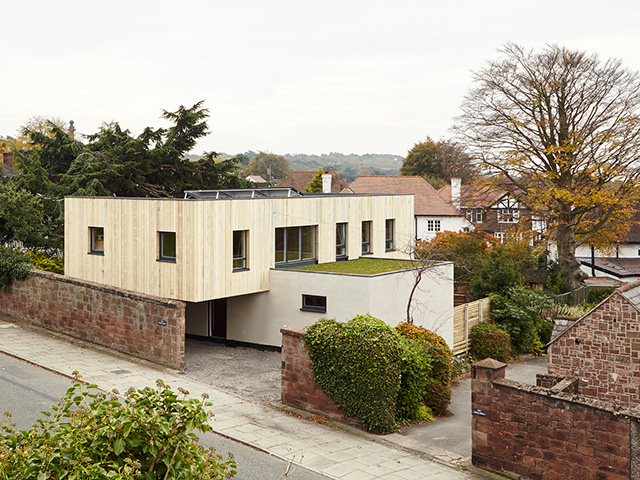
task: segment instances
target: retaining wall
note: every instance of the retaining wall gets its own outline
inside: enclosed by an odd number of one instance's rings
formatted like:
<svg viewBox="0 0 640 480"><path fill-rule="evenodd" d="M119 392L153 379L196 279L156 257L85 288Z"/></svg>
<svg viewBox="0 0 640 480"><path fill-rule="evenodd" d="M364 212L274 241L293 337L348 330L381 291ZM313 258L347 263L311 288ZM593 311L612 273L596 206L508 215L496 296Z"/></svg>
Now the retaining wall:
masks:
<svg viewBox="0 0 640 480"><path fill-rule="evenodd" d="M521 384L504 378L506 365L490 359L474 364L472 384L472 460L474 465L520 478L540 480L609 480L640 479L640 432L638 411L616 407L612 404L588 398L575 393L579 388L578 379L566 378L562 379L543 376L540 383L553 386L549 388Z"/></svg>
<svg viewBox="0 0 640 480"><path fill-rule="evenodd" d="M33 271L26 280L14 281L8 292L0 291L0 314L37 325L176 369L184 370L185 340L185 303L142 294L42 271Z"/></svg>

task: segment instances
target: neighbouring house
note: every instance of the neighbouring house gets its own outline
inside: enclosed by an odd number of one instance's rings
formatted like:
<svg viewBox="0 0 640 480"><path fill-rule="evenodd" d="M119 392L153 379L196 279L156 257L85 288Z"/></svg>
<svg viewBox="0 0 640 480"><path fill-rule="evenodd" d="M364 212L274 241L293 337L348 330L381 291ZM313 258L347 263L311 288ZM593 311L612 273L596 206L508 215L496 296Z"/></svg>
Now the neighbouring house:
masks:
<svg viewBox="0 0 640 480"><path fill-rule="evenodd" d="M2 157L1 172L2 176L13 176L18 175L21 173L13 168L13 156L11 152L3 152Z"/></svg>
<svg viewBox="0 0 640 480"><path fill-rule="evenodd" d="M438 191L441 197L460 210L465 217L471 222L476 230L484 231L499 239L502 244L510 234L521 234L531 229L539 235L546 230L546 223L543 219L533 216L531 211L517 199L517 195L507 189L498 187L483 181L479 181L472 184L462 184L460 179L452 179L451 184L443 187Z"/></svg>
<svg viewBox="0 0 640 480"><path fill-rule="evenodd" d="M250 182L252 183L256 183L265 184L269 182L259 175L248 175L245 179Z"/></svg>
<svg viewBox="0 0 640 480"><path fill-rule="evenodd" d="M280 329L284 325L302 328L324 317L346 320L358 314L372 313L394 326L405 319L408 299L415 283L413 270L405 268L391 272L369 275L294 270L299 266L321 264L358 258L405 259L407 255L398 248L413 239L414 208L413 195L305 194L287 188L202 191L187 192L184 199L85 197L65 197L65 272L68 276L152 295L186 302L186 332L191 335L279 347L281 343ZM449 262L430 266L415 295L415 304L422 307L415 322L436 331L453 345L453 267Z"/></svg>
<svg viewBox="0 0 640 480"><path fill-rule="evenodd" d="M586 396L621 406L635 408L640 402L640 282L635 282L617 289L614 293L578 320L569 325L552 339L548 346L548 373L566 376L578 377L581 381L580 392Z"/></svg>
<svg viewBox="0 0 640 480"><path fill-rule="evenodd" d="M282 188L292 188L300 192L305 192L318 171L304 171L302 172L292 172L284 179L278 183L277 187ZM322 174L323 189L323 193L339 193L348 185L346 181L340 177L335 171L330 171Z"/></svg>
<svg viewBox="0 0 640 480"><path fill-rule="evenodd" d="M417 176L385 176L376 175L372 176L359 176L342 193L412 194L415 199L415 237L420 240L429 240L441 231L466 231L475 229L473 224L464 217L458 208L443 199L438 193L424 178Z"/></svg>

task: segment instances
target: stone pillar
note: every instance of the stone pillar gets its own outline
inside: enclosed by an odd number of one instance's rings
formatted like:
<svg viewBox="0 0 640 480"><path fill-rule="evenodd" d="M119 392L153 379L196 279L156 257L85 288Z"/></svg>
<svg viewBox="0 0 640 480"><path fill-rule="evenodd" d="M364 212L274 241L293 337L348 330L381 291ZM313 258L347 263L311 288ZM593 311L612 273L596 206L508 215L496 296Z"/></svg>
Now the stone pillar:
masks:
<svg viewBox="0 0 640 480"><path fill-rule="evenodd" d="M492 455L493 446L489 444L488 437L493 424L492 419L500 416L500 412L493 409L494 394L492 384L495 379L504 379L507 365L496 360L488 358L472 365L472 464L486 468L494 468L489 459Z"/></svg>

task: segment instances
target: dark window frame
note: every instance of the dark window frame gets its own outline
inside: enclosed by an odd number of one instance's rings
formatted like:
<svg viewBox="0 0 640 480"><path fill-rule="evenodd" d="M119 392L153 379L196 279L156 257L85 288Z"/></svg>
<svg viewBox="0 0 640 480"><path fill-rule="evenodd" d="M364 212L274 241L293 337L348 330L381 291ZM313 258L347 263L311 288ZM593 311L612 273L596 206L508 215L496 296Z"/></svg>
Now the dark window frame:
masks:
<svg viewBox="0 0 640 480"><path fill-rule="evenodd" d="M237 230L232 232L232 268L233 272L244 271L249 270L248 263L248 230ZM235 248L236 244L236 234L240 234L242 249L242 255L236 256Z"/></svg>
<svg viewBox="0 0 640 480"><path fill-rule="evenodd" d="M104 255L104 227L89 227L89 254L98 255ZM97 247L100 240L102 242L102 248ZM96 238L100 231L101 236L101 240Z"/></svg>
<svg viewBox="0 0 640 480"><path fill-rule="evenodd" d="M299 309L302 311L314 312L319 313L326 313L327 297L325 296L318 295L302 294L302 307Z"/></svg>
<svg viewBox="0 0 640 480"><path fill-rule="evenodd" d="M385 252L395 251L395 219L385 219Z"/></svg>
<svg viewBox="0 0 640 480"><path fill-rule="evenodd" d="M177 263L177 237L176 232L162 231L158 231L158 256L157 261L172 263ZM167 247L166 243L168 238L166 240L165 237L173 236L173 255L169 255L166 253L172 253L165 251Z"/></svg>
<svg viewBox="0 0 640 480"><path fill-rule="evenodd" d="M362 233L361 238L361 255L369 255L373 254L372 241L371 242L372 225L372 221L368 220L366 221L362 221L361 232Z"/></svg>
<svg viewBox="0 0 640 480"><path fill-rule="evenodd" d="M347 249L347 238L348 224L345 222L336 223L336 260L343 260L348 258ZM342 230L342 236L343 240L340 244L340 230Z"/></svg>
<svg viewBox="0 0 640 480"><path fill-rule="evenodd" d="M296 265L317 264L317 225L303 225L305 226L281 227L275 228L275 241L274 262L277 267ZM305 251L304 247L305 241L305 233L311 233L311 247L312 249L311 256L305 256ZM277 249L279 233L280 234L282 243L282 260L277 260L278 253ZM293 249L290 244L294 236L296 245ZM293 257L294 254L298 256Z"/></svg>

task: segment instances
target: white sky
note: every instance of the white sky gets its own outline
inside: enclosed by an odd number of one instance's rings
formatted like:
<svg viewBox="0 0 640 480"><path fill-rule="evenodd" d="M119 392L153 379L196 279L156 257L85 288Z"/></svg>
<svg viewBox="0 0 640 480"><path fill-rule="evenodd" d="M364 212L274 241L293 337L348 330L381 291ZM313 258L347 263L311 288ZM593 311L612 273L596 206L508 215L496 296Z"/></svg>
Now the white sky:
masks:
<svg viewBox="0 0 640 480"><path fill-rule="evenodd" d="M173 111L180 105L190 106L203 98L210 111L210 133L192 153L212 150L233 154L255 149L280 153L386 153L402 155L424 137L447 138L463 97L472 85L470 72L483 66L509 40L533 49L551 42L622 60L626 68L640 71L640 2L636 0L611 1L571 0L504 1L500 0L288 0L196 0L166 1L17 0L5 2L0 10L0 135L16 135L19 127L34 115L74 119L78 133L94 133L103 122L117 121L137 135L147 126L162 127L161 109Z"/></svg>

